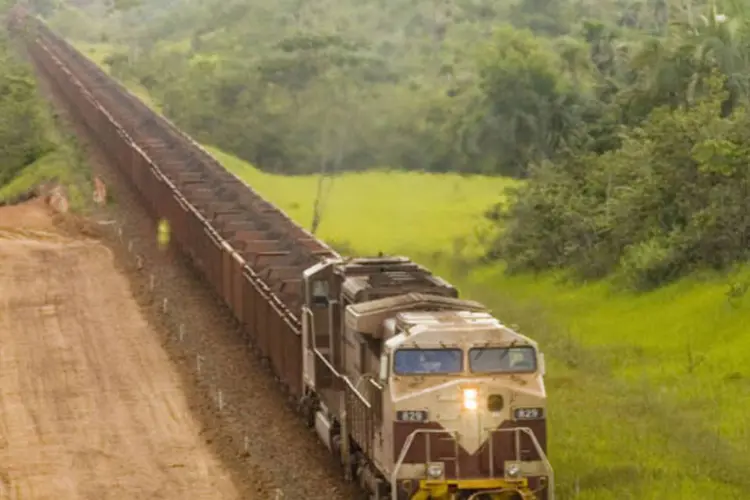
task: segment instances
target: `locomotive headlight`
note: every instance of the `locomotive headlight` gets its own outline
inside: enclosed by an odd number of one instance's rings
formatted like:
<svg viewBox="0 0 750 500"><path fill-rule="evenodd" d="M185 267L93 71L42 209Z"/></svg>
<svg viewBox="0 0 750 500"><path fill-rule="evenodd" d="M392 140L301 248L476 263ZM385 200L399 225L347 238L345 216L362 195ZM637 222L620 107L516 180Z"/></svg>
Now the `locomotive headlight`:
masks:
<svg viewBox="0 0 750 500"><path fill-rule="evenodd" d="M427 475L429 479L440 479L443 475L443 464L439 463L433 463L428 465L427 470Z"/></svg>
<svg viewBox="0 0 750 500"><path fill-rule="evenodd" d="M521 470L519 465L517 464L511 464L506 467L506 476L510 478L516 478L520 476L520 474Z"/></svg>
<svg viewBox="0 0 750 500"><path fill-rule="evenodd" d="M478 393L477 389L472 388L468 388L463 390L463 405L465 409L472 410L476 410L478 407L478 400L477 402Z"/></svg>

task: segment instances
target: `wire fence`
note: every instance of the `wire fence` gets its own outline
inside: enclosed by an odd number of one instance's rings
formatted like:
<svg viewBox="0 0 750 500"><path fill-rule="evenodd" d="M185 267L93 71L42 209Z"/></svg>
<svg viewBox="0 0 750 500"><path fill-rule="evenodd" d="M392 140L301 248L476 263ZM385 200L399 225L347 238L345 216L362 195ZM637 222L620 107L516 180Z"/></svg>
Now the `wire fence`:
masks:
<svg viewBox="0 0 750 500"><path fill-rule="evenodd" d="M192 328L184 313L170 301L169 277L160 277L155 268L164 262L154 262L144 257L145 246L154 244L125 236L124 224L116 220L103 224L114 230L119 243L125 251L130 261L140 273L147 277L147 291L152 304L157 306L160 318L168 333L168 341L177 351L185 363L189 364L194 375L197 388L207 399L211 406L212 425L221 427L222 433L231 437L226 442L238 456L249 456L253 451L254 436L246 430L240 430L243 413L237 389L228 386L225 380L238 380L231 375L232 367L221 361L207 345L210 341L202 333ZM276 488L269 500L284 500L288 497L282 488ZM236 425L224 425L224 422L231 422ZM224 374L224 383L220 382ZM243 343L242 348L248 347Z"/></svg>

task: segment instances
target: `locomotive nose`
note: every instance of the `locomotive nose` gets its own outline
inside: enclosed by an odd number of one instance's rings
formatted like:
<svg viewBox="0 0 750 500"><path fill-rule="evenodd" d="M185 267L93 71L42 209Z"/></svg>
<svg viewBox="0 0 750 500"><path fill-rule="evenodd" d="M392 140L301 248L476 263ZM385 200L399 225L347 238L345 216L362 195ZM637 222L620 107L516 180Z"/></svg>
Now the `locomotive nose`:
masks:
<svg viewBox="0 0 750 500"><path fill-rule="evenodd" d="M488 438L488 429L493 429L509 418L507 405L510 397L503 388L495 387L487 383L478 382L470 384L458 384L436 390L435 399L439 409L436 415L437 422L446 428L455 429L458 444L470 454L475 454Z"/></svg>

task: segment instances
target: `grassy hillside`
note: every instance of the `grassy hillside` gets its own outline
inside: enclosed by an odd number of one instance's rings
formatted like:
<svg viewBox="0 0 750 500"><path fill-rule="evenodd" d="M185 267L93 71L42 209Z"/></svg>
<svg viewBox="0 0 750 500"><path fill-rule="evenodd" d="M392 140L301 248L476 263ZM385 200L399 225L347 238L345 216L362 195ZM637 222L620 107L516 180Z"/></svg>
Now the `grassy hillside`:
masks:
<svg viewBox="0 0 750 500"><path fill-rule="evenodd" d="M615 291L606 283L577 286L563 283L554 275L506 277L499 266L466 270L450 263L454 240L472 237L481 223L480 214L497 199L499 190L509 181L487 178L374 172L341 176L333 182L320 232L323 238L346 244L359 253L400 251L419 258L460 287L465 295L488 303L499 317L540 341L548 356L548 381L550 401L550 453L558 475L558 498L605 499L663 499L745 498L750 488L750 420L746 415L750 405L750 329L747 320L750 304L744 298L727 295L731 285L744 284L748 274L740 271L729 276L696 276L647 294L633 295ZM212 150L223 163L309 228L316 177L287 177L265 174L227 154Z"/></svg>
<svg viewBox="0 0 750 500"><path fill-rule="evenodd" d="M57 123L57 118L49 104L41 98L30 65L21 60L4 31L0 36L0 201L14 199L44 181L55 181L65 187L73 210L81 209L90 192L90 177L73 138ZM5 2L0 2L0 21L4 21Z"/></svg>
<svg viewBox="0 0 750 500"><path fill-rule="evenodd" d="M40 121L45 138L49 143L49 151L32 163L26 166L17 173L11 181L0 187L0 200L12 198L26 192L42 183L52 181L64 187L72 210L77 211L83 210L92 198L92 177L90 169L74 136L60 124L51 106L45 103L42 107Z"/></svg>
<svg viewBox="0 0 750 500"><path fill-rule="evenodd" d="M52 182L61 185L64 189L69 202L70 208L73 212L79 212L85 210L90 203L93 193L89 167L81 157L81 153L77 146L74 142L58 138L54 144L55 149L22 169L11 181L0 187L0 200L12 199L43 183ZM50 138L56 136L55 132L50 132Z"/></svg>
<svg viewBox="0 0 750 500"><path fill-rule="evenodd" d="M43 105L41 111L40 122L45 140L49 142L48 151L31 163L18 170L10 181L0 186L0 201L14 198L45 182L55 182L64 188L72 211L80 211L85 209L92 197L92 183L90 170L74 137L59 124L50 105Z"/></svg>

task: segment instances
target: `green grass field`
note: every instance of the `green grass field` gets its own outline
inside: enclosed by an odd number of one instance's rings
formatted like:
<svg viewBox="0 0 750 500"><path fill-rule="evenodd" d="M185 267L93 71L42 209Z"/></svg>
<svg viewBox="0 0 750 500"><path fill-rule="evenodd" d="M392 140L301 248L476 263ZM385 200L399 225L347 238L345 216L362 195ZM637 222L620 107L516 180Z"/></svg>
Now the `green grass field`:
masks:
<svg viewBox="0 0 750 500"><path fill-rule="evenodd" d="M329 242L334 242L362 254L407 252L425 254L453 252L457 240L466 239L466 252L476 252L478 239L492 227L483 220L482 214L493 200L499 199L503 190L515 184L511 179L474 176L445 175L399 172L376 171L374 172L345 174L326 180L327 193L324 198L322 221L317 235ZM306 227L310 227L319 176L288 177L264 173L244 162L215 148L207 147L209 151L226 167Z"/></svg>
<svg viewBox="0 0 750 500"><path fill-rule="evenodd" d="M327 201L319 236L360 253L401 252L427 263L461 288L464 295L486 302L505 323L520 325L521 330L539 341L548 355L550 454L557 471L559 499L738 499L750 496L750 332L750 301L726 296L731 283L745 282L750 273L740 272L730 276L694 277L651 293L636 296L614 290L606 283L577 286L564 284L551 275L506 277L500 265L466 270L451 263L456 241L467 240L471 251L477 251L476 235L487 228L480 214L501 198L501 190L512 183L505 179L380 172L342 175L334 180ZM210 149L224 165L309 228L317 182L314 176L291 178L266 174L227 154Z"/></svg>

